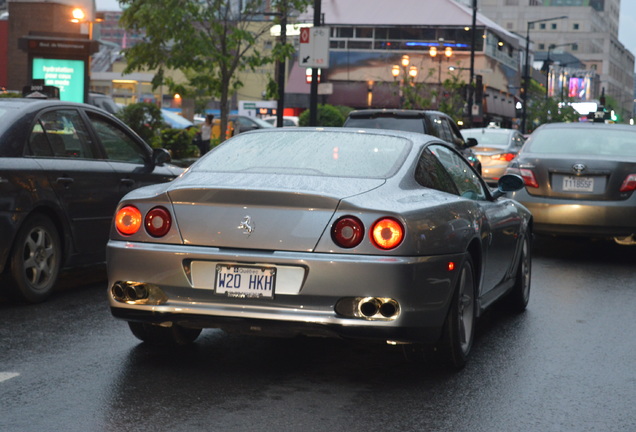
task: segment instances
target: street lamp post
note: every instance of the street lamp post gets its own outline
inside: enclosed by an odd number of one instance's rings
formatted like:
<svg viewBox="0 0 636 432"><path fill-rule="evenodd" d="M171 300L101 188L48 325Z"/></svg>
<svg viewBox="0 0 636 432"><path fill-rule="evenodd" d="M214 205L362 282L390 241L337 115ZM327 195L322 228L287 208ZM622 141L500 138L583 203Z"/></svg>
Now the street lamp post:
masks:
<svg viewBox="0 0 636 432"><path fill-rule="evenodd" d="M393 65L391 71L392 74L395 79L400 78L399 85L400 108L403 108L405 98L404 93L404 87L409 81L409 76L413 80L418 76L418 70L416 66L410 66L410 57L407 55L403 55L401 61L401 65Z"/></svg>
<svg viewBox="0 0 636 432"><path fill-rule="evenodd" d="M442 81L441 80L441 68L442 60L443 56L439 55L439 50L437 46L431 46L429 50L429 54L432 59L438 58L439 62L438 71L438 84L441 88ZM453 53L452 47L449 46L443 47L443 39L439 39L439 47L444 49L443 54L444 52L444 56L448 61L452 57Z"/></svg>
<svg viewBox="0 0 636 432"><path fill-rule="evenodd" d="M526 134L527 110L528 94L529 82L530 78L529 73L529 59L530 37L530 26L536 23L551 21L569 18L566 16L559 16L561 17L556 17L536 20L527 22L526 43L524 67L523 88L522 98L523 102L522 111L522 118L521 129L522 133Z"/></svg>
<svg viewBox="0 0 636 432"><path fill-rule="evenodd" d="M442 93L442 82L441 78L442 60L444 56L448 61L452 57L453 53L452 47L448 46L444 46L444 39L439 39L438 45L440 48L444 47L443 56L438 52L438 47L432 45L429 50L429 54L432 59L438 58L439 62L438 69L438 89L437 104L439 108Z"/></svg>

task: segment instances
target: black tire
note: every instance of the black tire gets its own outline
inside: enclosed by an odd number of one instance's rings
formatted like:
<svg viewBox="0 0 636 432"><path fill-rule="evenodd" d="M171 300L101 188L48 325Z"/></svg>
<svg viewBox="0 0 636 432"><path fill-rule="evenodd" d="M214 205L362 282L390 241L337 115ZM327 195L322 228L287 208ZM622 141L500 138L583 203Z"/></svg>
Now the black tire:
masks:
<svg viewBox="0 0 636 432"><path fill-rule="evenodd" d="M532 247L529 234L523 238L515 281L514 285L508 296L508 303L511 310L515 312L520 313L526 310L529 301L531 280L531 265L532 261L531 254Z"/></svg>
<svg viewBox="0 0 636 432"><path fill-rule="evenodd" d="M169 327L165 327L152 324L137 322L128 322L131 331L135 337L144 342L156 346L183 346L188 345L195 341L202 331L202 329L187 328L174 324Z"/></svg>
<svg viewBox="0 0 636 432"><path fill-rule="evenodd" d="M53 222L47 217L43 215L36 215L30 217L24 222L17 235L13 246L10 261L11 280L10 285L12 292L16 297L31 303L42 302L49 297L57 280L62 260L62 252L60 236Z"/></svg>
<svg viewBox="0 0 636 432"><path fill-rule="evenodd" d="M443 360L455 369L462 369L466 363L473 343L476 323L476 288L473 261L468 255L462 264L445 324L441 344L441 352L443 356Z"/></svg>

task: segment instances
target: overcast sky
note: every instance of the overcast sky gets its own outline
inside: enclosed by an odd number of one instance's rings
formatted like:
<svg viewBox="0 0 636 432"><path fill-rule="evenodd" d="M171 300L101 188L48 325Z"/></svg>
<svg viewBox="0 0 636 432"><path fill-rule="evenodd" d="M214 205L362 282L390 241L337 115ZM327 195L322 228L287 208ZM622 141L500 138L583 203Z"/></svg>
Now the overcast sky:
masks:
<svg viewBox="0 0 636 432"><path fill-rule="evenodd" d="M621 8L619 28L619 41L624 45L636 56L636 0L621 0ZM107 11L120 10L119 4L117 0L95 0L97 10L102 11ZM372 2L376 0L368 0Z"/></svg>

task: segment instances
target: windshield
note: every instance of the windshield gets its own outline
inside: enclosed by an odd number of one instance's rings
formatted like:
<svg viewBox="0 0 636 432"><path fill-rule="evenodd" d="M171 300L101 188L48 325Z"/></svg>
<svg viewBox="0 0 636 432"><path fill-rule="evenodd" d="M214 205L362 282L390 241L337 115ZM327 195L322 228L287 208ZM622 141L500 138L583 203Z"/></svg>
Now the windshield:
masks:
<svg viewBox="0 0 636 432"><path fill-rule="evenodd" d="M388 129L421 133L425 133L424 128L424 121L420 118L404 118L382 117L377 117L373 118L349 118L346 122L345 127L357 128Z"/></svg>
<svg viewBox="0 0 636 432"><path fill-rule="evenodd" d="M601 156L636 157L636 130L630 131L601 127L597 128L587 127L569 128L547 128L538 130L532 134L525 151L529 151L533 153L564 154L588 155Z"/></svg>
<svg viewBox="0 0 636 432"><path fill-rule="evenodd" d="M252 120L256 123L262 128L270 128L274 127L273 124L263 120L259 118L251 118L251 120Z"/></svg>
<svg viewBox="0 0 636 432"><path fill-rule="evenodd" d="M292 131L272 130L238 135L217 147L192 167L192 171L240 172L250 172L280 174L298 174L336 177L387 178L394 174L402 164L411 146L410 141L403 138L354 132L314 131Z"/></svg>
<svg viewBox="0 0 636 432"><path fill-rule="evenodd" d="M474 130L470 130L466 129L461 131L462 134L465 139L471 138L475 138L478 142L478 146L501 147L507 147L510 143L510 135L508 132L504 132L492 130L491 131L484 129Z"/></svg>
<svg viewBox="0 0 636 432"><path fill-rule="evenodd" d="M181 129L186 128L193 125L193 123L187 119L176 113L165 109L161 109L163 120L167 123L173 128L177 128Z"/></svg>

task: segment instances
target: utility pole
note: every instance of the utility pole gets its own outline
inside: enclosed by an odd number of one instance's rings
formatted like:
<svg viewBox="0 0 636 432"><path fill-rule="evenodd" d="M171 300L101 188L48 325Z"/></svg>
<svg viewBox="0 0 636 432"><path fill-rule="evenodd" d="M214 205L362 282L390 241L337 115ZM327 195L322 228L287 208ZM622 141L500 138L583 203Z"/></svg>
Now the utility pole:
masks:
<svg viewBox="0 0 636 432"><path fill-rule="evenodd" d="M472 110L474 97L475 93L474 84L474 73L475 55L476 33L477 0L473 0L471 39L470 64L470 70L469 85L467 95L468 126L472 128L473 126L473 119Z"/></svg>
<svg viewBox="0 0 636 432"><path fill-rule="evenodd" d="M314 67L312 70L312 78L310 90L310 126L317 126L318 110L318 68ZM321 26L321 0L314 0L314 11L313 24L315 28Z"/></svg>
<svg viewBox="0 0 636 432"><path fill-rule="evenodd" d="M276 117L276 123L277 127L283 127L285 100L285 89L286 67L286 62L284 58L278 61L277 79L278 85L278 97ZM286 32L288 11L287 10L287 0L282 0L279 6L280 20L280 42L281 46L285 46L287 38Z"/></svg>

